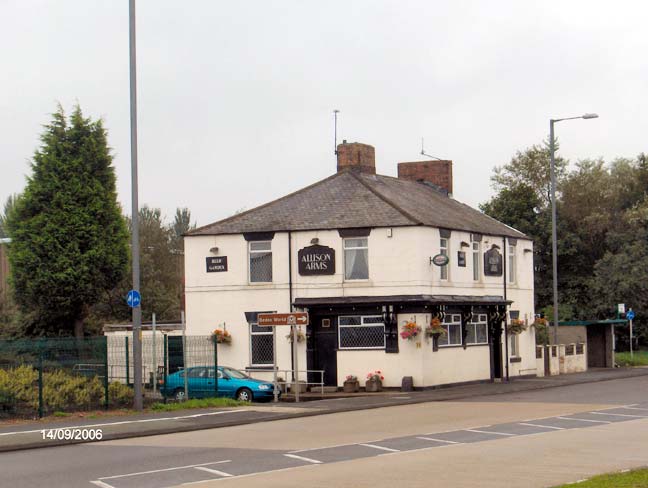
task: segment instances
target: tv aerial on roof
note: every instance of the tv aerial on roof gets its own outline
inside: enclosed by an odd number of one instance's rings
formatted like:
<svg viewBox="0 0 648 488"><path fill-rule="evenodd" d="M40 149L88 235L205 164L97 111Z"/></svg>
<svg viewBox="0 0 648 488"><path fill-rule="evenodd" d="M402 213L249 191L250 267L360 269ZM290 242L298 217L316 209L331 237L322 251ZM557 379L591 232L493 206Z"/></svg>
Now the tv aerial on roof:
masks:
<svg viewBox="0 0 648 488"><path fill-rule="evenodd" d="M424 138L422 138L421 146L421 150L420 154L425 156L431 158L441 161L443 161L444 160L438 157L434 156L433 156L429 154L425 153L424 148Z"/></svg>

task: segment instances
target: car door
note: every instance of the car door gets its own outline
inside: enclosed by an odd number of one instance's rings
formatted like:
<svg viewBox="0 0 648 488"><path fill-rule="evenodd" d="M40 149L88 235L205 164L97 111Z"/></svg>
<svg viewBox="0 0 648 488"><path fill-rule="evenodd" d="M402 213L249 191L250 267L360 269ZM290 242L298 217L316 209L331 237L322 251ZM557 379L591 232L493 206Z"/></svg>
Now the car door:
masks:
<svg viewBox="0 0 648 488"><path fill-rule="evenodd" d="M218 371L218 387L219 395L227 397L233 397L235 392L235 385L232 379L219 368Z"/></svg>
<svg viewBox="0 0 648 488"><path fill-rule="evenodd" d="M187 370L188 378L189 398L201 398L205 397L208 388L207 383L208 379L207 368L203 367L194 367Z"/></svg>

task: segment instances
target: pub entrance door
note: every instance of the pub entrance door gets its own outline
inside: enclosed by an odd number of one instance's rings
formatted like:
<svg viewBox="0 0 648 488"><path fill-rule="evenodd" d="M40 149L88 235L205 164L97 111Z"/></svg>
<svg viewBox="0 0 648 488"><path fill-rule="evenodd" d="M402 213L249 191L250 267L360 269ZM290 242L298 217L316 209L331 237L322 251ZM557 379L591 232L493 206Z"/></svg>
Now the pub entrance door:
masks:
<svg viewBox="0 0 648 488"><path fill-rule="evenodd" d="M307 347L307 366L309 370L324 370L323 379L325 386L337 386L337 346L338 342L337 327L337 316L311 315L310 324L311 332ZM320 373L309 373L308 381L314 383L320 383Z"/></svg>

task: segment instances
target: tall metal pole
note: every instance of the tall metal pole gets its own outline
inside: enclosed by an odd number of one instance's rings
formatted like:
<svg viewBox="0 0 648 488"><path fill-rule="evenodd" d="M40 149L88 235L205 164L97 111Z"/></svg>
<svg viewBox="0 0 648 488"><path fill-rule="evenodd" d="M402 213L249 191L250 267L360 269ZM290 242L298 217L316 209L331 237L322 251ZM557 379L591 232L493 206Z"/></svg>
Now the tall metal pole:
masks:
<svg viewBox="0 0 648 488"><path fill-rule="evenodd" d="M139 292L140 286L139 226L138 217L139 208L138 199L138 167L137 132L136 53L136 29L135 0L129 0L129 42L130 64L130 111L131 143L131 169L132 191L132 274L133 282L132 289ZM134 410L143 410L142 379L142 356L141 333L141 309L139 305L132 308L133 333L133 355L134 377Z"/></svg>
<svg viewBox="0 0 648 488"><path fill-rule="evenodd" d="M558 343L558 282L557 275L558 271L557 262L557 239L556 216L556 186L555 163L554 119L550 119L550 162L551 184L552 225L552 258L553 280L553 308L554 334L554 344Z"/></svg>

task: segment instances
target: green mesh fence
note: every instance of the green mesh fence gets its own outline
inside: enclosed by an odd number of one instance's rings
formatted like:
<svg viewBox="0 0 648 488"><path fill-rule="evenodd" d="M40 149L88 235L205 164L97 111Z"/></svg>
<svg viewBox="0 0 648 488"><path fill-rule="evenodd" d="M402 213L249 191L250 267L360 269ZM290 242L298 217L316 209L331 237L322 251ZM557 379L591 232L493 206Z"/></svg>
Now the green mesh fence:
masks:
<svg viewBox="0 0 648 488"><path fill-rule="evenodd" d="M70 412L115 407L132 407L134 368L132 334L85 338L0 340L0 417L35 418L58 412ZM156 333L154 337L151 333L142 336L142 367L143 391L149 401L217 396L217 382L215 376L217 361L217 348L211 336L181 336ZM178 373L189 369L186 390L184 380L178 382Z"/></svg>

